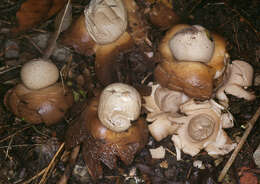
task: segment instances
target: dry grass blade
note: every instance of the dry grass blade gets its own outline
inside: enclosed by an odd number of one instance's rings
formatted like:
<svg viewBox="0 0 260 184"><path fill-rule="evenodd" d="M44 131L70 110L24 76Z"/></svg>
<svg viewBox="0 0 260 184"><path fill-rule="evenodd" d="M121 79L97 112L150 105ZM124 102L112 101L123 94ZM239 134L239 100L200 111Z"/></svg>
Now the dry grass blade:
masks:
<svg viewBox="0 0 260 184"><path fill-rule="evenodd" d="M239 17L243 19L255 33L258 40L260 40L260 34L256 27L246 18L243 16L241 14L238 10L230 6L226 0L224 2L224 3L230 10L231 8L231 11L235 12L238 16L239 14Z"/></svg>
<svg viewBox="0 0 260 184"><path fill-rule="evenodd" d="M46 59L48 59L51 55L56 45L56 42L60 34L64 20L64 19L66 15L68 10L71 3L71 2L72 1L68 0L66 5L65 8L65 9L62 16L61 17L60 22L58 27L53 34L54 35L52 35L46 50L44 52L43 58Z"/></svg>
<svg viewBox="0 0 260 184"><path fill-rule="evenodd" d="M31 128L33 125L29 125L23 128L8 136L0 140L0 144L1 143L11 138L24 131L27 129Z"/></svg>
<svg viewBox="0 0 260 184"><path fill-rule="evenodd" d="M46 183L48 178L47 176L50 170L51 171L52 169L55 165L55 161L58 156L62 151L64 147L65 143L62 143L59 148L55 155L53 157L47 168L45 170L41 180L40 180L39 184L44 184Z"/></svg>
<svg viewBox="0 0 260 184"><path fill-rule="evenodd" d="M49 172L54 166L56 164L54 164L57 157L63 149L64 147L64 143L62 143L59 149L56 153L51 161L48 166L32 177L26 181L22 182L19 182L19 184L28 184L32 182L32 181L36 179L42 175L43 175L42 180L41 178L40 184L46 183L47 179L47 176Z"/></svg>
<svg viewBox="0 0 260 184"><path fill-rule="evenodd" d="M78 155L80 150L80 145L77 146L73 149L71 153L69 162L65 170L63 175L57 183L58 184L67 184L67 182L71 174L72 170L72 169L74 166Z"/></svg>
<svg viewBox="0 0 260 184"><path fill-rule="evenodd" d="M218 181L221 182L225 176L235 159L245 142L247 138L255 124L260 115L260 107L259 107L254 115L250 120L247 125L249 125L248 126L241 139L238 145L232 154L225 166L222 170L219 176Z"/></svg>
<svg viewBox="0 0 260 184"><path fill-rule="evenodd" d="M26 181L19 184L29 184L30 183L37 178L44 174L46 169L47 169L47 167L45 168L38 173L34 176Z"/></svg>

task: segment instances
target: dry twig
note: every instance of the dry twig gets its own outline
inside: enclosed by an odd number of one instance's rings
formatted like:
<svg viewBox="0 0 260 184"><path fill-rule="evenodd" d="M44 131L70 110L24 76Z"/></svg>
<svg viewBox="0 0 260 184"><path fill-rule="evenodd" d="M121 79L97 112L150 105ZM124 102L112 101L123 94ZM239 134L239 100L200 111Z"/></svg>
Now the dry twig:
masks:
<svg viewBox="0 0 260 184"><path fill-rule="evenodd" d="M245 142L247 138L255 124L260 115L260 107L259 107L254 115L250 120L247 125L247 128L242 137L238 145L232 154L225 166L222 170L219 176L218 181L221 182L225 176L235 159Z"/></svg>
<svg viewBox="0 0 260 184"><path fill-rule="evenodd" d="M238 15L239 15L239 17L243 19L255 33L258 40L260 40L260 35L258 31L255 27L248 19L241 15L239 11L236 9L230 6L228 2L225 0L224 1L225 6L226 6Z"/></svg>
<svg viewBox="0 0 260 184"><path fill-rule="evenodd" d="M26 181L21 183L22 184L29 184L30 183L37 178L44 174L46 169L47 169L47 167L45 168L38 173L34 176Z"/></svg>
<svg viewBox="0 0 260 184"><path fill-rule="evenodd" d="M47 168L45 170L41 180L39 183L40 184L45 184L48 178L47 176L49 172L50 171L51 171L53 167L54 169L55 163L55 161L58 156L62 151L64 147L65 143L62 143L55 155L53 157Z"/></svg>
<svg viewBox="0 0 260 184"><path fill-rule="evenodd" d="M33 125L29 125L23 128L8 136L0 140L0 144L1 143L11 138L12 138L18 134L26 130L27 129L31 128Z"/></svg>
<svg viewBox="0 0 260 184"><path fill-rule="evenodd" d="M63 175L57 183L58 184L67 184L67 182L71 174L72 170L72 169L74 166L76 162L76 159L79 153L80 149L80 145L77 146L73 149L71 153L70 158L68 165L67 165Z"/></svg>
<svg viewBox="0 0 260 184"><path fill-rule="evenodd" d="M66 5L62 16L61 17L58 28L56 30L51 37L49 41L49 43L46 50L44 52L43 57L44 59L48 59L51 56L56 45L56 42L61 32L62 27L63 25L64 19L69 8L71 2L72 1L68 0Z"/></svg>

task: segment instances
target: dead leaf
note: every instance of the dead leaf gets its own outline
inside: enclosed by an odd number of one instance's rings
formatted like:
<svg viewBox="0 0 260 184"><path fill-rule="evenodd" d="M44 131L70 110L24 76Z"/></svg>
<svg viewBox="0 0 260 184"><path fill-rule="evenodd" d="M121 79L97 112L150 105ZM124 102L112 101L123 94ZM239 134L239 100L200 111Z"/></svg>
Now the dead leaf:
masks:
<svg viewBox="0 0 260 184"><path fill-rule="evenodd" d="M251 169L245 166L241 168L240 167L240 172L239 174L241 175L239 180L240 182L240 184L258 184L258 180L256 175L252 172L249 170Z"/></svg>
<svg viewBox="0 0 260 184"><path fill-rule="evenodd" d="M67 1L68 0L50 0L52 1L52 5L50 11L49 9L48 15L47 17L49 18L53 16L54 15L64 7Z"/></svg>
<svg viewBox="0 0 260 184"><path fill-rule="evenodd" d="M148 2L153 3L162 3L167 7L172 9L173 8L172 3L173 5L172 0L147 0Z"/></svg>
<svg viewBox="0 0 260 184"><path fill-rule="evenodd" d="M25 31L40 23L40 22L49 18L55 14L62 8L63 8L67 0L43 0L39 1L33 0L28 0L22 4L20 10L16 13L16 17L18 22L18 26L12 29L12 33L17 33L23 31Z"/></svg>

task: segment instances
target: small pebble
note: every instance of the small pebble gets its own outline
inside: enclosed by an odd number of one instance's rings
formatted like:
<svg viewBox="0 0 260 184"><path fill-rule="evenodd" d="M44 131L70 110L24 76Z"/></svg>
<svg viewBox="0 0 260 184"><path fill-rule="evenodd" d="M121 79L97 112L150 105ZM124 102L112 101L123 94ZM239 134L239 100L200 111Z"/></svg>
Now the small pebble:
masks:
<svg viewBox="0 0 260 184"><path fill-rule="evenodd" d="M90 177L88 173L87 167L86 166L76 165L75 166L73 170L73 175L77 178L83 183L88 183L90 181Z"/></svg>
<svg viewBox="0 0 260 184"><path fill-rule="evenodd" d="M69 50L64 48L65 47L56 47L53 52L52 57L56 60L60 62L66 62L68 59L70 55L71 54Z"/></svg>
<svg viewBox="0 0 260 184"><path fill-rule="evenodd" d="M43 34L38 34L32 37L33 42L39 47L39 48L44 49L47 47L49 36L50 38L50 34L48 33L41 33Z"/></svg>
<svg viewBox="0 0 260 184"><path fill-rule="evenodd" d="M167 169L168 167L168 163L165 159L165 161L163 161L160 163L160 167L163 168Z"/></svg>
<svg viewBox="0 0 260 184"><path fill-rule="evenodd" d="M165 148L162 147L164 146L160 146L160 147L153 149L149 149L151 155L153 159L163 159L165 156Z"/></svg>
<svg viewBox="0 0 260 184"><path fill-rule="evenodd" d="M200 169L205 169L205 166L204 166L202 161L201 160L197 160L193 162L193 166Z"/></svg>
<svg viewBox="0 0 260 184"><path fill-rule="evenodd" d="M7 40L5 43L5 58L9 59L18 58L19 56L19 47L18 43L12 40Z"/></svg>
<svg viewBox="0 0 260 184"><path fill-rule="evenodd" d="M260 143L259 145L255 151L253 155L254 160L258 168L260 168Z"/></svg>
<svg viewBox="0 0 260 184"><path fill-rule="evenodd" d="M260 74L256 74L255 77L254 82L254 86L260 86Z"/></svg>

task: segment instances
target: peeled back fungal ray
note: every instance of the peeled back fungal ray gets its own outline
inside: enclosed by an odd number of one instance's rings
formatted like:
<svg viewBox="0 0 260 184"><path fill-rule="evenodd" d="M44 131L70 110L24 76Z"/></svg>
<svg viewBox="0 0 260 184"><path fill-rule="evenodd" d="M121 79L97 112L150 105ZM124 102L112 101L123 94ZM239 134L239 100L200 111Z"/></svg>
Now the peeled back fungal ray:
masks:
<svg viewBox="0 0 260 184"><path fill-rule="evenodd" d="M152 85L152 91L150 96L143 96L145 103L142 105L149 111L146 118L147 122L153 122L147 126L151 134L156 141L160 141L170 135L172 135L177 132L177 129L182 125L171 121L169 117L174 116L172 117L181 116L176 113L179 111L179 106L189 100L189 97L187 96L182 92L175 91L164 88L158 84L156 85Z"/></svg>
<svg viewBox="0 0 260 184"><path fill-rule="evenodd" d="M194 156L199 153L204 148L210 156L222 155L226 154L233 150L237 146L231 140L222 128L228 128L233 127L233 116L228 112L222 112L223 107L212 100L201 102L196 102L192 99L185 103L180 106L180 111L185 115L177 117L170 117L170 120L178 124L182 124L179 128L176 134L172 136L172 140L175 146L177 154L177 160L181 160L181 150L185 153Z"/></svg>
<svg viewBox="0 0 260 184"><path fill-rule="evenodd" d="M228 102L229 102L228 98L226 94L230 94L235 96L239 98L242 98L246 100L254 100L256 97L254 93L247 90L245 89L248 87L252 85L253 79L253 72L254 74L253 68L250 64L244 61L238 60L234 60L228 67L227 69L228 77L227 81L217 90L216 95L217 99L221 102L220 103L226 107L228 107Z"/></svg>
<svg viewBox="0 0 260 184"><path fill-rule="evenodd" d="M154 75L158 83L162 86L173 90L182 91L189 96L201 100L208 99L212 96L213 90L222 84L223 78L228 60L228 55L226 51L226 43L224 39L218 35L210 32L201 26L192 26L184 24L178 24L180 25L173 26L165 35L159 46L159 51L163 57L162 61L155 70Z"/></svg>

